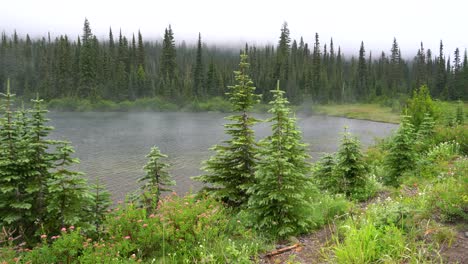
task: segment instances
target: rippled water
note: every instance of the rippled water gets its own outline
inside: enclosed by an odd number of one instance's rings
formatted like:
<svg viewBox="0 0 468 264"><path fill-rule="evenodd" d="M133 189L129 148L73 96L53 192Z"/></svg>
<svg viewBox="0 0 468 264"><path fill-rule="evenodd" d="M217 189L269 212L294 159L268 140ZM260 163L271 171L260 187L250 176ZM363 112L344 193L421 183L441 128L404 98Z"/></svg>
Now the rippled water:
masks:
<svg viewBox="0 0 468 264"><path fill-rule="evenodd" d="M209 157L213 153L208 149L225 138L223 127L225 114L215 113L50 113L51 123L56 129L52 133L51 137L55 139L65 139L71 141L75 148L77 157L81 160L78 170L85 172L90 179L97 177L101 178L113 195L113 199L123 199L126 194L137 189L136 179L143 175L142 168L146 162L145 156L153 145L157 145L163 153L170 155L168 160L171 165L171 172L177 183L175 190L179 193L183 193L200 188L200 184L192 181L189 177L201 174L201 162ZM313 159L317 159L325 152L332 152L336 151L344 126L348 126L350 131L362 141L363 145L367 146L373 142L375 137L384 137L389 135L391 131L396 129L396 125L383 123L334 117L318 116L301 116L299 120L299 125L303 132L304 141L309 144L309 149ZM260 124L255 127L258 139L269 135L270 129L268 124ZM265 118L269 115L258 115L259 118Z"/></svg>

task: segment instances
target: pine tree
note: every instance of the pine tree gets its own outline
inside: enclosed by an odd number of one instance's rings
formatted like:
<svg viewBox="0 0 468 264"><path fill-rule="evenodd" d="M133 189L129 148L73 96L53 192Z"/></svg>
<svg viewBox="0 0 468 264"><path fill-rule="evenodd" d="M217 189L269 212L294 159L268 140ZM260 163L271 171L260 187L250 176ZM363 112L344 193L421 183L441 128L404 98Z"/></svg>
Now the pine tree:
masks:
<svg viewBox="0 0 468 264"><path fill-rule="evenodd" d="M443 44L441 40L440 42L439 55L437 62L437 70L435 78L435 85L434 90L432 94L436 96L440 96L446 88L446 84L447 78L445 66L445 60L443 52Z"/></svg>
<svg viewBox="0 0 468 264"><path fill-rule="evenodd" d="M10 93L10 82L8 78L6 93L1 95L3 100L0 103L0 219L2 225L8 227L17 222L20 229L20 233L23 233L26 227L24 226L25 210L29 210L32 206L28 201L24 201L18 192L22 179L19 172L21 169L16 161L23 159L18 152L17 143L21 140L15 125L14 114L12 107L14 95Z"/></svg>
<svg viewBox="0 0 468 264"><path fill-rule="evenodd" d="M44 221L46 214L48 188L47 184L48 180L52 178L51 172L55 167L55 163L57 156L48 149L59 142L47 138L53 127L47 125L48 120L46 116L47 111L44 107L43 102L37 95L36 99L32 99L33 107L30 111L31 115L30 132L31 141L30 142L30 148L27 155L31 162L29 166L29 172L31 176L30 182L29 193L35 199L32 210L41 224Z"/></svg>
<svg viewBox="0 0 468 264"><path fill-rule="evenodd" d="M247 189L251 187L254 182L254 173L257 160L256 156L258 149L255 139L252 127L258 120L248 115L248 111L260 100L260 96L254 93L255 89L252 81L247 73L249 69L248 56L244 53L241 58L238 71L234 71L236 85L228 87L229 91L227 94L232 105L234 112L241 112L236 115L232 115L226 118L230 123L224 125L226 134L230 135L230 139L226 140L223 145L215 145L212 149L217 153L206 161L203 168L208 174L196 177L194 179L209 184L206 188L207 192L231 206L245 206L248 200Z"/></svg>
<svg viewBox="0 0 468 264"><path fill-rule="evenodd" d="M334 168L336 164L336 160L334 155L327 154L320 159L317 164L317 169L314 173L314 177L317 183L317 186L322 190L327 190L333 193L339 193L339 187L338 189L340 183L336 176L334 172Z"/></svg>
<svg viewBox="0 0 468 264"><path fill-rule="evenodd" d="M93 95L95 95L95 91L97 66L97 52L96 48L97 44L97 39L92 33L87 19L85 19L82 38L82 46L80 51L79 64L79 73L80 83L79 96L82 98L89 98Z"/></svg>
<svg viewBox="0 0 468 264"><path fill-rule="evenodd" d="M320 100L319 95L320 91L321 77L321 55L319 37L318 33L316 33L315 36L315 40L313 52L312 57L312 86L311 84L312 93L311 93L315 101L316 100Z"/></svg>
<svg viewBox="0 0 468 264"><path fill-rule="evenodd" d="M106 213L112 203L111 199L111 195L100 182L98 177L95 183L89 189L91 197L90 202L87 208L88 213L91 224L94 226L94 231L100 234L101 225L104 221Z"/></svg>
<svg viewBox="0 0 468 264"><path fill-rule="evenodd" d="M337 162L334 173L336 173L335 177L339 178L339 185L340 191L350 197L365 198L360 196L363 189L365 189L368 182L367 174L368 168L363 159L363 155L360 149L360 142L349 133L346 128L336 157Z"/></svg>
<svg viewBox="0 0 468 264"><path fill-rule="evenodd" d="M393 140L390 150L386 160L387 174L383 180L384 184L393 186L397 186L401 183L399 179L404 172L409 170L413 168L415 163L416 154L414 150L414 143L415 135L414 129L409 116L402 116L402 121L398 130Z"/></svg>
<svg viewBox="0 0 468 264"><path fill-rule="evenodd" d="M369 97L368 81L368 71L365 56L365 51L363 42L361 42L361 46L360 46L358 62L357 75L357 85L356 90L357 98L361 100L366 99Z"/></svg>
<svg viewBox="0 0 468 264"><path fill-rule="evenodd" d="M47 194L46 198L47 208L47 214L44 222L48 225L48 230L58 230L60 227L79 224L83 226L85 220L85 214L83 214L83 208L90 203L90 196L87 185L87 180L83 177L83 173L70 170L69 167L80 162L79 160L70 156L75 152L69 142L61 141L57 147L57 151L56 155L57 161L56 168L52 174L47 180Z"/></svg>
<svg viewBox="0 0 468 264"><path fill-rule="evenodd" d="M255 178L256 182L248 191L250 198L247 206L255 219L255 225L257 229L282 237L299 233L306 230L309 225L307 211L309 204L306 195L310 182L307 176L310 171L310 166L307 160L311 158L307 155L306 145L302 142L302 136L296 124L296 119L291 116L291 112L288 106L288 102L284 97L284 91L279 90L279 80L276 89L272 91L274 100L270 103L272 107L269 112L273 115L267 122L272 122L272 135L261 141L264 146L259 155L261 160L256 167Z"/></svg>
<svg viewBox="0 0 468 264"><path fill-rule="evenodd" d="M280 39L277 47L276 66L274 77L276 79L284 80L288 80L289 67L290 45L290 34L287 22L284 22L281 31Z"/></svg>
<svg viewBox="0 0 468 264"><path fill-rule="evenodd" d="M196 57L194 71L193 75L194 81L193 79L194 88L193 86L194 95L199 98L203 98L205 95L204 86L203 88L204 80L204 70L202 56L202 49L201 34L199 33L197 45Z"/></svg>
<svg viewBox="0 0 468 264"><path fill-rule="evenodd" d="M140 182L144 182L144 184L141 188L142 192L141 197L144 206L147 210L148 213L153 212L157 207L162 192L167 191L172 191L169 187L175 185L175 181L172 180L167 170L169 165L161 160L167 158L167 155L162 154L158 148L155 146L151 148L150 153L146 156L148 160L147 164L144 167L145 175L137 181Z"/></svg>

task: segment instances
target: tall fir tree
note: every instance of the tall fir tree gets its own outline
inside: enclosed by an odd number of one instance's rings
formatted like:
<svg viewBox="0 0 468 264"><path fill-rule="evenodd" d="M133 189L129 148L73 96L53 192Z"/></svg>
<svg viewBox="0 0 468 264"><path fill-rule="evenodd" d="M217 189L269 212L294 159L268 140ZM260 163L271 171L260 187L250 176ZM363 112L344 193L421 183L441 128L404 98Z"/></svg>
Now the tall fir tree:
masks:
<svg viewBox="0 0 468 264"><path fill-rule="evenodd" d="M394 138L387 158L385 164L387 168L387 173L383 179L384 184L394 186L398 186L400 183L400 178L403 173L413 168L415 163L416 157L414 146L415 134L413 126L410 121L410 116L402 116L402 120L399 128Z"/></svg>
<svg viewBox="0 0 468 264"><path fill-rule="evenodd" d="M227 95L232 105L234 111L240 113L226 118L231 123L224 125L226 134L231 137L224 141L224 145L215 145L212 149L217 153L206 161L203 168L208 173L194 178L197 180L207 184L206 191L218 199L233 207L245 206L249 198L247 191L254 182L254 175L257 158L258 148L252 127L259 121L247 113L260 100L260 96L255 94L255 88L252 81L248 75L249 68L248 57L244 52L241 57L238 71L234 71L236 83L234 86L228 86L229 91Z"/></svg>
<svg viewBox="0 0 468 264"><path fill-rule="evenodd" d="M204 69L202 52L203 46L202 48L201 34L199 33L197 45L197 48L195 62L193 77L194 78L193 82L194 86L193 88L194 94L197 98L201 98L205 97L204 84Z"/></svg>
<svg viewBox="0 0 468 264"><path fill-rule="evenodd" d="M273 116L267 121L272 123L272 135L262 140L261 143L264 147L259 154L260 161L256 167L255 177L256 183L249 190L250 198L248 204L249 211L254 215L256 228L267 233L283 237L306 231L310 224L307 212L310 205L307 194L311 188L309 176L310 170L310 165L307 160L311 158L307 153L306 144L302 143L302 136L296 124L296 120L288 106L288 101L284 97L285 92L280 90L278 80L277 89L272 91L274 100L270 103L271 107L269 111Z"/></svg>

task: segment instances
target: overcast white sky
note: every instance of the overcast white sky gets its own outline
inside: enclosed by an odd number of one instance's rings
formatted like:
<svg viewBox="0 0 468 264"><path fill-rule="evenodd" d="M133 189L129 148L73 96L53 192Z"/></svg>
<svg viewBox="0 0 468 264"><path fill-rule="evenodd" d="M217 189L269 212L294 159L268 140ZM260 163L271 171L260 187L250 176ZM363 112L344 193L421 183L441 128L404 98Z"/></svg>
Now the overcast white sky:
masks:
<svg viewBox="0 0 468 264"><path fill-rule="evenodd" d="M371 49L375 52L390 50L393 37L397 38L404 56L412 55L419 46L420 41L424 41L425 49L430 48L437 54L440 39L444 40L445 52L452 54L456 46L463 50L468 47L468 0L445 0L441 1L429 0L337 0L333 1L321 0L282 0L235 0L231 1L215 0L78 0L1 0L0 30L12 33L15 28L20 35L45 36L49 31L54 36L62 34L75 35L80 34L85 16L89 19L94 34L101 38L107 37L110 25L117 37L119 28L129 36L140 29L145 39L160 39L166 26L171 23L177 41L194 42L201 31L203 41L208 44L238 44L245 41L260 43L277 43L283 21L288 21L292 39L299 39L302 35L306 42L313 43L314 34L318 31L322 45L333 37L335 45L340 45L345 52L357 52L362 39L367 50Z"/></svg>

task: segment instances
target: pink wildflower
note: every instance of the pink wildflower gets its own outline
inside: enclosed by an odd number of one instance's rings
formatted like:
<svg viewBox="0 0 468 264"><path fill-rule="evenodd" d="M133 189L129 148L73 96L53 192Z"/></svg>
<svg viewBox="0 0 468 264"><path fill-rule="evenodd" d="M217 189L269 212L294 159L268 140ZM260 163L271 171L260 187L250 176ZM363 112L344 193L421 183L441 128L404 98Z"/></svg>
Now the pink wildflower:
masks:
<svg viewBox="0 0 468 264"><path fill-rule="evenodd" d="M144 228L148 226L145 222L145 224L143 224L143 228Z"/></svg>
<svg viewBox="0 0 468 264"><path fill-rule="evenodd" d="M44 234L40 236L41 239L45 239L48 237L46 236L48 235Z"/></svg>
<svg viewBox="0 0 468 264"><path fill-rule="evenodd" d="M61 230L61 232L66 232L66 228L64 226Z"/></svg>
<svg viewBox="0 0 468 264"><path fill-rule="evenodd" d="M124 238L128 240L128 239L132 238L129 236L125 236Z"/></svg>
<svg viewBox="0 0 468 264"><path fill-rule="evenodd" d="M155 216L156 215L152 214L148 217L150 218L154 218Z"/></svg>
<svg viewBox="0 0 468 264"><path fill-rule="evenodd" d="M73 225L69 227L70 230L74 230L75 228Z"/></svg>

